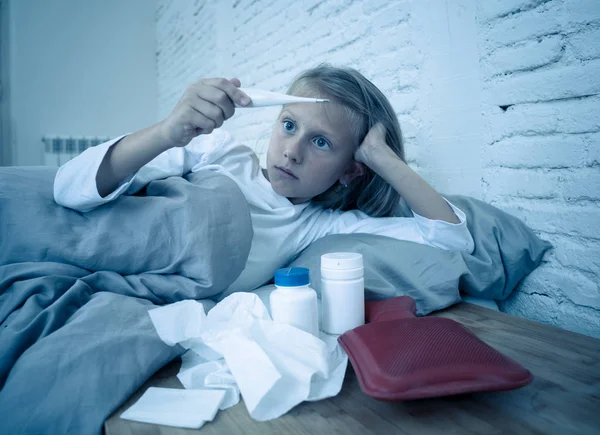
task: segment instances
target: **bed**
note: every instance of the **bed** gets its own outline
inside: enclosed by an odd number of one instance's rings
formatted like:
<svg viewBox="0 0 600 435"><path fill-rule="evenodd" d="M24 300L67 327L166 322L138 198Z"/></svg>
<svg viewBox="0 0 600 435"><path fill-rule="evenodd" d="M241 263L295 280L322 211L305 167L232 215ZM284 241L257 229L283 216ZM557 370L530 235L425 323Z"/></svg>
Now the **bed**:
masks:
<svg viewBox="0 0 600 435"><path fill-rule="evenodd" d="M184 299L215 299L237 278L245 264L253 236L248 209L242 194L233 181L221 174L205 171L153 181L135 196L126 196L86 214L56 205L51 190L56 169L41 167L0 168L0 407L0 433L101 433L105 420L133 395L152 375L182 354L183 348L164 344L153 329L147 310ZM472 254L444 251L421 245L368 234L331 235L314 242L289 265L310 268L314 288L318 291L320 254L339 250L361 252L365 260L366 298L374 299L405 295L415 298L418 315L424 316L460 303L462 293L494 301L508 298L523 278L539 265L551 244L540 239L523 222L472 197L446 196L466 213L476 248ZM398 215L407 213L399 204Z"/></svg>

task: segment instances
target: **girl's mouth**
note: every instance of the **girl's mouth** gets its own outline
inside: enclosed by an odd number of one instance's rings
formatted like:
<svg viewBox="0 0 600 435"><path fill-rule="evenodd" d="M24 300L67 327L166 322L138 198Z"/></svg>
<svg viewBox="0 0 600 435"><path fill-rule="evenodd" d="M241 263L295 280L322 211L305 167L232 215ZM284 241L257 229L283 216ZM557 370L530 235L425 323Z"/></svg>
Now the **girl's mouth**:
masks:
<svg viewBox="0 0 600 435"><path fill-rule="evenodd" d="M289 179L293 179L297 180L298 178L290 171L280 167L275 166L275 168L282 177Z"/></svg>

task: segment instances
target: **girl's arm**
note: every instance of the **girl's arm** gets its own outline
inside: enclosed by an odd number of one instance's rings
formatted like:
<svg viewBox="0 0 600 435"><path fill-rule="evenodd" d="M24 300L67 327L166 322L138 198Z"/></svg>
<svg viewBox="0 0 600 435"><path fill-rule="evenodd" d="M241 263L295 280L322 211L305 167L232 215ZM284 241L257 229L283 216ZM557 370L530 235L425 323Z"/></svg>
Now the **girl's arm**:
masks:
<svg viewBox="0 0 600 435"><path fill-rule="evenodd" d="M160 131L160 124L157 124L127 136L109 148L104 157L98 169L96 176L96 183L98 192L103 199L116 189L120 182L162 153L172 147L164 139Z"/></svg>
<svg viewBox="0 0 600 435"><path fill-rule="evenodd" d="M188 173L201 166L201 162L208 162L217 156L227 152L231 147L236 145L229 134L222 130L217 130L211 134L193 139L186 147L174 147L160 154L138 170L134 171L125 178L110 192L104 196L99 195L96 178L100 165L111 148L125 138L122 136L90 148L61 166L56 173L53 189L55 202L62 206L84 213L110 202L122 195L135 194L152 181L175 176L183 177Z"/></svg>
<svg viewBox="0 0 600 435"><path fill-rule="evenodd" d="M239 79L203 79L187 88L171 114L164 120L159 123L124 138L108 150L98 170L96 177L96 183L99 194L104 197L111 193L127 176L136 171L163 152L174 147L184 147L195 137L201 134L210 134L214 129L219 127L234 114L235 109L234 104L246 105L250 103L249 97L239 90L240 83Z"/></svg>
<svg viewBox="0 0 600 435"><path fill-rule="evenodd" d="M423 217L434 220L440 220L455 224L461 223L459 219L443 197L421 177L397 156L385 142L385 126L376 123L370 130L355 154L355 160L368 166L385 180L403 197L411 209Z"/></svg>

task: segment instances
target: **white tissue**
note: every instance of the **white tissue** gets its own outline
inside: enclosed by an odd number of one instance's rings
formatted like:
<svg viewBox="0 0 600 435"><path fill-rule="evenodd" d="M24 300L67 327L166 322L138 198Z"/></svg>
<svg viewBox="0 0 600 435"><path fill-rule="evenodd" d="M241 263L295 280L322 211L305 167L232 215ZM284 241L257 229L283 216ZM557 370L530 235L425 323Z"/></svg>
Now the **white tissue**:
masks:
<svg viewBox="0 0 600 435"><path fill-rule="evenodd" d="M213 420L225 395L223 390L187 390L163 388L149 387L137 402L121 414L121 418L140 422L190 428L199 428L207 421Z"/></svg>
<svg viewBox="0 0 600 435"><path fill-rule="evenodd" d="M184 387L188 389L209 388L217 388L225 390L225 396L220 406L220 409L226 409L238 403L240 399L240 392L236 382L227 365L222 358L217 361L208 361L191 350L182 355L182 365L177 376Z"/></svg>
<svg viewBox="0 0 600 435"><path fill-rule="evenodd" d="M254 419L262 421L279 417L304 400L318 400L338 394L341 388L347 364L347 357L338 344L336 337L323 334L318 338L304 331L288 325L273 322L266 307L256 293L239 293L230 295L211 309L207 316L200 303L190 300L151 310L150 315L158 334L165 343L172 345L179 343L190 350L184 356L184 361L178 377L186 388L223 388L228 391L220 409L235 405L238 390L243 398L249 413Z"/></svg>

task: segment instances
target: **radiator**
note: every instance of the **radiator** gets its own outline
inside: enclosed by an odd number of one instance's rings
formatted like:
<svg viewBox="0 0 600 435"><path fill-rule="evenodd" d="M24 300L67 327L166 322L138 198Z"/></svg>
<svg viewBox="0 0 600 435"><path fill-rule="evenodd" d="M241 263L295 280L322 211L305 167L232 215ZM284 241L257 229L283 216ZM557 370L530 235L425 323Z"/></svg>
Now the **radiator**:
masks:
<svg viewBox="0 0 600 435"><path fill-rule="evenodd" d="M90 147L98 145L111 139L110 137L93 137L81 136L77 137L69 136L45 136L41 139L44 145L44 165L56 167L60 166L81 153Z"/></svg>

